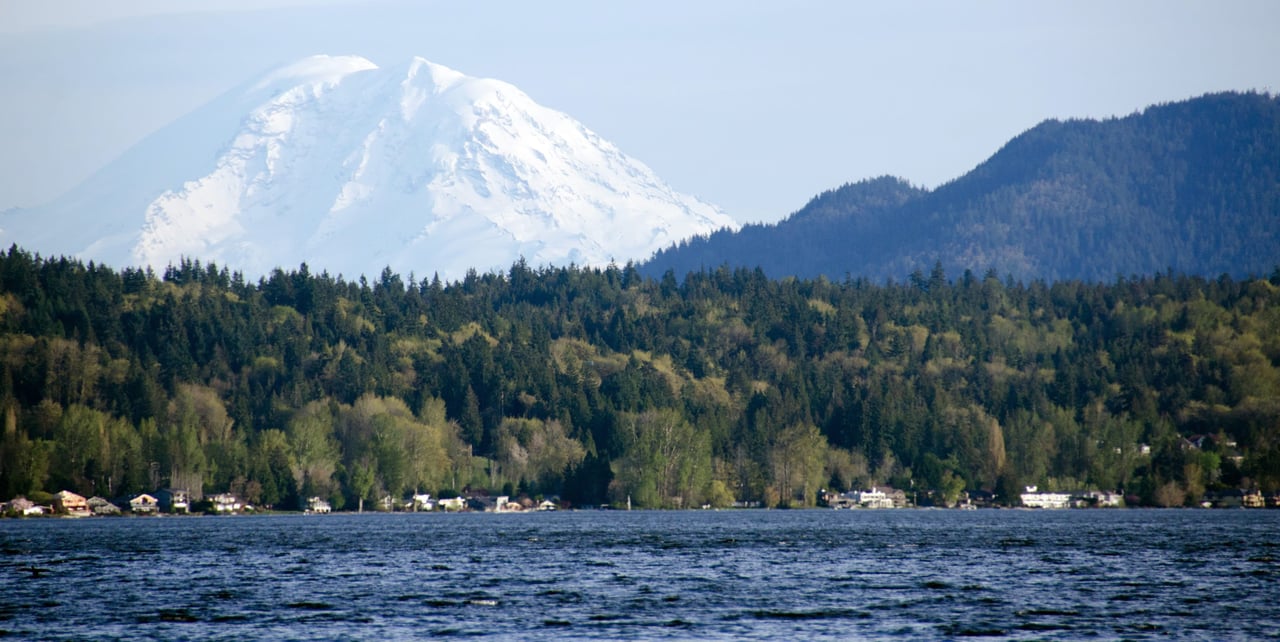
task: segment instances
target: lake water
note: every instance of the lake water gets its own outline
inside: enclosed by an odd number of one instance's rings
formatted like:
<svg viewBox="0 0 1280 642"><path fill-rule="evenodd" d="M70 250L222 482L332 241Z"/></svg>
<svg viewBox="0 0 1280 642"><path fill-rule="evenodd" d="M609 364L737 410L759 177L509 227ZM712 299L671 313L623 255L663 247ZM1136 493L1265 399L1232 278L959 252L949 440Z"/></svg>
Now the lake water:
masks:
<svg viewBox="0 0 1280 642"><path fill-rule="evenodd" d="M1009 639L1277 639L1280 629L1280 511L1130 510L1056 511L807 511L645 512L568 512L533 514L369 514L364 515L0 520L0 637L7 639L179 640L432 639L455 636L533 639L927 639L990 636Z"/></svg>

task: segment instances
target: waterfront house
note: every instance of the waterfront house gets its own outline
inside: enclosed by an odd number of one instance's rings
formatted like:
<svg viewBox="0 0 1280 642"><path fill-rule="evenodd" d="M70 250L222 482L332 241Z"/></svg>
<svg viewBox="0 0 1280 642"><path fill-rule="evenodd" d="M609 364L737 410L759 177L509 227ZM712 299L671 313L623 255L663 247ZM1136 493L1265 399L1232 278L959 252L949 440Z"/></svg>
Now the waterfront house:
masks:
<svg viewBox="0 0 1280 642"><path fill-rule="evenodd" d="M1064 509L1070 507L1072 496L1068 493L1039 492L1036 486L1027 486L1020 497L1023 506L1030 508L1059 509Z"/></svg>
<svg viewBox="0 0 1280 642"><path fill-rule="evenodd" d="M872 509L887 508L893 508L893 502L884 491L874 487L869 490L865 490L853 491L851 494L853 502L859 507Z"/></svg>
<svg viewBox="0 0 1280 642"><path fill-rule="evenodd" d="M157 490L156 496L161 510L168 513L188 513L190 509L190 493L184 489L170 489Z"/></svg>
<svg viewBox="0 0 1280 642"><path fill-rule="evenodd" d="M232 494L228 493L221 493L215 495L210 498L212 509L216 514L227 514L240 512L244 507L243 503L239 498Z"/></svg>
<svg viewBox="0 0 1280 642"><path fill-rule="evenodd" d="M53 504L56 513L76 517L86 517L91 515L86 498L75 493L63 489L54 495Z"/></svg>
<svg viewBox="0 0 1280 642"><path fill-rule="evenodd" d="M438 500L437 504L441 510L456 512L464 509L467 505L467 500L461 497L453 497L455 498L442 499Z"/></svg>
<svg viewBox="0 0 1280 642"><path fill-rule="evenodd" d="M1242 494L1242 505L1246 508L1266 508L1266 502L1262 493L1259 490L1255 489L1254 490L1246 491Z"/></svg>
<svg viewBox="0 0 1280 642"><path fill-rule="evenodd" d="M1123 497L1120 493L1108 491L1088 491L1080 495L1078 499L1081 507L1121 507L1125 504Z"/></svg>
<svg viewBox="0 0 1280 642"><path fill-rule="evenodd" d="M471 510L485 512L506 512L519 510L519 505L509 501L509 497L505 495L494 497L476 495L468 498L467 505Z"/></svg>
<svg viewBox="0 0 1280 642"><path fill-rule="evenodd" d="M113 516L122 514L120 508L104 498L96 496L87 499L88 507L91 513L96 516Z"/></svg>
<svg viewBox="0 0 1280 642"><path fill-rule="evenodd" d="M891 489L885 489L873 486L870 490L854 490L838 495L826 495L828 505L834 508L859 508L876 509L901 507L906 505L905 493ZM901 495L900 499L896 495Z"/></svg>
<svg viewBox="0 0 1280 642"><path fill-rule="evenodd" d="M151 515L156 514L159 509L159 503L157 497L144 493L131 498L129 502L131 512L136 514Z"/></svg>
<svg viewBox="0 0 1280 642"><path fill-rule="evenodd" d="M893 508L905 508L910 506L906 492L900 489L886 486L881 486L880 490L891 503Z"/></svg>
<svg viewBox="0 0 1280 642"><path fill-rule="evenodd" d="M22 496L18 496L8 503L7 512L23 516L37 516L46 514L46 508L36 504L32 501Z"/></svg>
<svg viewBox="0 0 1280 642"><path fill-rule="evenodd" d="M327 514L331 512L332 508L330 502L317 496L313 496L308 499L306 512L310 514Z"/></svg>
<svg viewBox="0 0 1280 642"><path fill-rule="evenodd" d="M538 504L537 509L539 511L554 511L558 508L556 504L550 500L544 500Z"/></svg>
<svg viewBox="0 0 1280 642"><path fill-rule="evenodd" d="M419 494L415 493L412 497L412 510L416 512L421 510L426 511L431 511L435 509L435 501L431 498L430 494Z"/></svg>

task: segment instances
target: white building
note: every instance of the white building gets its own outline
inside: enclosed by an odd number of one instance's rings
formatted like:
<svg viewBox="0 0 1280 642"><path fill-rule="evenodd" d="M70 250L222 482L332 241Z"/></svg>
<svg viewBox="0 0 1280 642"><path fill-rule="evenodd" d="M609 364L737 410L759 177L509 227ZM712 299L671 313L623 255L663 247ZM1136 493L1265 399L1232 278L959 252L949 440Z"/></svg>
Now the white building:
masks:
<svg viewBox="0 0 1280 642"><path fill-rule="evenodd" d="M241 511L244 507L243 503L239 498L232 494L228 493L220 493L211 498L212 507L215 513L233 513Z"/></svg>
<svg viewBox="0 0 1280 642"><path fill-rule="evenodd" d="M412 498L412 510L417 511L435 511L436 501L430 497L430 494L414 494Z"/></svg>
<svg viewBox="0 0 1280 642"><path fill-rule="evenodd" d="M331 512L332 508L330 502L317 496L314 496L308 499L308 506L305 512L312 514L327 514Z"/></svg>
<svg viewBox="0 0 1280 642"><path fill-rule="evenodd" d="M1023 506L1030 508L1059 509L1069 508L1071 503L1072 496L1068 493L1038 492L1037 486L1027 486L1020 497Z"/></svg>

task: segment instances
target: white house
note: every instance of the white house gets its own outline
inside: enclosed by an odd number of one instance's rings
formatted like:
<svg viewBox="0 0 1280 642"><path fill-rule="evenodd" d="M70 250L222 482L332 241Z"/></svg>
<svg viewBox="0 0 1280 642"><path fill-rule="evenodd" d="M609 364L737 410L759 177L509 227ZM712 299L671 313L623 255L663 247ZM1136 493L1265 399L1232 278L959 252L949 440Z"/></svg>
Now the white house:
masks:
<svg viewBox="0 0 1280 642"><path fill-rule="evenodd" d="M332 508L330 502L317 496L313 496L307 500L308 506L305 512L312 514L327 514L331 512Z"/></svg>
<svg viewBox="0 0 1280 642"><path fill-rule="evenodd" d="M210 498L214 512L219 514L228 513L235 513L241 511L244 507L243 503L239 498L232 494L228 493L222 493L214 495Z"/></svg>
<svg viewBox="0 0 1280 642"><path fill-rule="evenodd" d="M466 499L459 497L453 497L455 498L442 499L438 500L437 504L440 509L447 511L462 511L466 506Z"/></svg>
<svg viewBox="0 0 1280 642"><path fill-rule="evenodd" d="M131 498L129 503L131 512L138 514L156 514L159 510L157 497L144 493Z"/></svg>
<svg viewBox="0 0 1280 642"><path fill-rule="evenodd" d="M1059 509L1064 509L1070 507L1072 496L1068 493L1038 492L1037 486L1027 486L1020 497L1023 506L1030 508Z"/></svg>

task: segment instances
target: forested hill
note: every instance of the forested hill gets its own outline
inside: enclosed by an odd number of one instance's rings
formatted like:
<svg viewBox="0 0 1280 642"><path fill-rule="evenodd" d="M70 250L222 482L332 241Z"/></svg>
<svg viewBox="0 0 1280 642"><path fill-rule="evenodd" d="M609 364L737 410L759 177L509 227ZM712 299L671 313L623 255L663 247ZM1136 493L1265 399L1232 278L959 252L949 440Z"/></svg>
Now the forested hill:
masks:
<svg viewBox="0 0 1280 642"><path fill-rule="evenodd" d="M113 497L166 486L241 493L252 502L287 508L314 494L351 508L357 500L422 491L444 494L468 488L560 495L578 505L630 499L638 506L724 505L735 500L811 505L818 489L889 484L919 490L922 501L952 501L962 488L995 490L1005 497L1025 482L1050 489L1119 488L1149 504L1193 503L1210 488L1280 489L1280 275L1248 281L1162 275L1101 285L1072 281L1022 284L965 273L952 284L940 270L911 284L881 286L867 281L771 280L758 270L720 270L647 280L633 268L533 270L519 263L504 274L471 275L459 284L406 282L388 270L375 282L345 282L301 268L250 284L224 269L187 262L162 275L38 258L15 248L0 254L0 497L62 490Z"/></svg>
<svg viewBox="0 0 1280 642"><path fill-rule="evenodd" d="M1023 279L1113 281L1117 276L1148 275L1167 270L1204 276L1266 274L1280 263L1280 97L1257 93L1222 93L1150 108L1121 119L1046 121L1017 137L969 173L930 192L884 177L845 186L821 195L778 224L747 226L737 233L724 231L661 251L641 269L654 277L670 269L678 275L722 265L760 267L771 277L860 277L903 280L917 270L927 272L938 261L952 275L968 269L982 275L989 270Z"/></svg>

